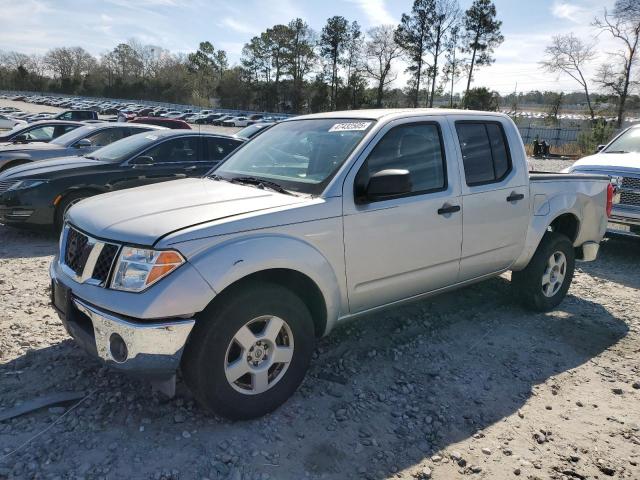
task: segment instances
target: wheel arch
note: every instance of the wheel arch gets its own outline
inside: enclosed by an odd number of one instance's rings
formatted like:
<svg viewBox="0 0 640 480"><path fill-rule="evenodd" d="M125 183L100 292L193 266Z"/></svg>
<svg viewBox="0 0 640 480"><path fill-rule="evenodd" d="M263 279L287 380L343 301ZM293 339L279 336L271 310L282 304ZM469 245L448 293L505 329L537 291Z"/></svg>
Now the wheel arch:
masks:
<svg viewBox="0 0 640 480"><path fill-rule="evenodd" d="M308 276L298 271L285 268L274 268L265 270L257 271L239 279L229 285L223 290L217 294L207 307L208 309L223 301L236 292L248 286L252 286L262 283L270 283L282 286L288 289L298 296L305 304L309 308L314 324L314 330L317 337L321 337L325 333L327 326L327 306L322 292L316 283Z"/></svg>
<svg viewBox="0 0 640 480"><path fill-rule="evenodd" d="M338 278L330 261L312 245L305 241L294 237L278 234L261 234L263 235L236 237L211 248L204 245L204 250L194 255L186 255L190 262L199 272L216 293L212 302L229 291L249 281L267 281L286 286L303 299L312 312L317 335L324 335L332 329L345 303Z"/></svg>
<svg viewBox="0 0 640 480"><path fill-rule="evenodd" d="M571 209L566 209L557 212L552 216L548 216L534 215L528 229L526 236L526 243L522 253L512 266L511 270L516 271L522 270L528 265L543 239L544 235L547 231L552 231L566 235L573 244L579 236L581 223L577 212ZM576 257L580 257L580 252L576 252Z"/></svg>

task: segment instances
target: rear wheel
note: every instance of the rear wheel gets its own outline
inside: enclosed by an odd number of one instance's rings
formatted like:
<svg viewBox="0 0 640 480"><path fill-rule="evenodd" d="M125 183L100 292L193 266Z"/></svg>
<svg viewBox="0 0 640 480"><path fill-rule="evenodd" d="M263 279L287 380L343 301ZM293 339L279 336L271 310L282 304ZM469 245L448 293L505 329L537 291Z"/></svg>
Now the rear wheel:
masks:
<svg viewBox="0 0 640 480"><path fill-rule="evenodd" d="M252 284L232 293L219 303L204 311L192 332L182 360L182 370L186 382L202 406L231 419L247 419L261 416L276 409L293 394L303 379L311 359L315 340L313 321L308 309L299 297L284 287L273 284Z"/></svg>
<svg viewBox="0 0 640 480"><path fill-rule="evenodd" d="M572 281L574 271L575 259L574 249L570 240L564 235L554 232L547 232L543 238L529 264L524 270L512 273L512 282L519 298L526 307L539 311L547 311L552 309L560 303L566 295Z"/></svg>

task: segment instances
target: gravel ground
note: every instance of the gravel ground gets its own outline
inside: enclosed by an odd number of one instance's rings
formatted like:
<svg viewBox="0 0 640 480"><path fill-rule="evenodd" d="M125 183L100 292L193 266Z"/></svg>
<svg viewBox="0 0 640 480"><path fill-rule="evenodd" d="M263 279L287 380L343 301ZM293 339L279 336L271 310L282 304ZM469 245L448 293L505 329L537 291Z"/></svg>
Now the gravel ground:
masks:
<svg viewBox="0 0 640 480"><path fill-rule="evenodd" d="M84 392L84 401L44 409L0 423L0 478L105 479L377 479L392 478L549 479L640 478L640 313L638 309L640 242L619 238L605 239L597 262L578 265L574 282L565 301L553 312L538 315L524 310L511 298L508 274L450 294L365 317L343 326L318 344L310 372L296 395L276 412L258 420L233 423L207 413L198 407L181 382L176 397L170 400L152 391L149 385L105 368L90 359L70 341L49 303L48 265L57 246L53 238L0 226L0 412L40 396L63 391Z"/></svg>

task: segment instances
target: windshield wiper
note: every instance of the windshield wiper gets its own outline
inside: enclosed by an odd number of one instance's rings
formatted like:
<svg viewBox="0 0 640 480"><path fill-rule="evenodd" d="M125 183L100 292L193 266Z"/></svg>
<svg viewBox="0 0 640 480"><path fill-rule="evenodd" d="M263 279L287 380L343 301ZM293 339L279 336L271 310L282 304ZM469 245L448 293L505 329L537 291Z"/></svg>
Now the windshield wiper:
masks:
<svg viewBox="0 0 640 480"><path fill-rule="evenodd" d="M272 181L262 179L257 177L247 176L241 176L239 177L234 177L229 181L236 183L254 185L260 188L267 188L276 191L276 192L291 195L295 195L294 193L287 190L283 187L277 183Z"/></svg>
<svg viewBox="0 0 640 480"><path fill-rule="evenodd" d="M617 154L622 154L629 153L628 151L622 150L614 150L610 151L608 150L604 152L606 153Z"/></svg>
<svg viewBox="0 0 640 480"><path fill-rule="evenodd" d="M97 160L97 157L89 155L84 155L84 159L85 158L93 160Z"/></svg>

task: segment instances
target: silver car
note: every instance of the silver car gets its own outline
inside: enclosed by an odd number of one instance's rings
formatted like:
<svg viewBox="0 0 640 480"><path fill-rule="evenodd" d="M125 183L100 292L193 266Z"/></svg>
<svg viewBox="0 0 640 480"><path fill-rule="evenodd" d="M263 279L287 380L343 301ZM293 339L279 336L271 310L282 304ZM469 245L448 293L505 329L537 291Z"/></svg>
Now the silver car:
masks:
<svg viewBox="0 0 640 480"><path fill-rule="evenodd" d="M22 164L34 161L57 157L74 156L84 155L113 142L129 136L151 130L165 129L163 127L141 124L115 123L107 124L92 124L77 128L47 143L40 143L16 144L0 146L0 171Z"/></svg>

